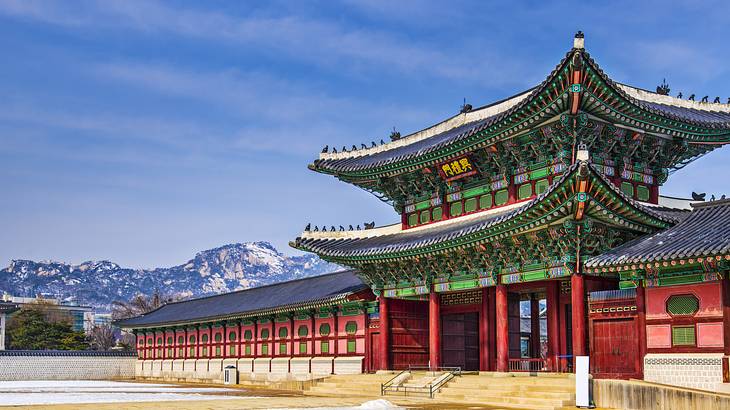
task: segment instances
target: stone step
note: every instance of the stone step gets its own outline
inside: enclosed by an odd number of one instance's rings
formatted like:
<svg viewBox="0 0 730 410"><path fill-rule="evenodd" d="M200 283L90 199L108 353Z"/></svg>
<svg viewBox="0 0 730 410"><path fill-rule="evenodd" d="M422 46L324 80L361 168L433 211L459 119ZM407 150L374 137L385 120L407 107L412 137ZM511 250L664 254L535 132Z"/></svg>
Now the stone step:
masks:
<svg viewBox="0 0 730 410"><path fill-rule="evenodd" d="M463 376L454 378L454 383L458 383L463 385L476 386L542 386L574 388L575 384L573 381L566 380L542 379L538 380L517 378L493 379L484 379L477 377L472 378L468 376Z"/></svg>
<svg viewBox="0 0 730 410"><path fill-rule="evenodd" d="M468 402L490 403L509 404L531 408L535 408L535 406L560 407L570 405L574 401L571 399L552 399L532 397L525 397L505 396L497 394L484 394L481 392L472 392L464 394L453 394L449 392L441 392L435 396L440 399L456 400Z"/></svg>
<svg viewBox="0 0 730 410"><path fill-rule="evenodd" d="M556 410L562 406L555 406L547 404L535 404L528 407L524 405L509 403L498 401L466 400L461 399L453 400L442 398L443 401L452 401L456 404L459 403L458 408L467 407L463 405L473 404L475 405L498 409L512 409L523 410L527 409L534 410Z"/></svg>
<svg viewBox="0 0 730 410"><path fill-rule="evenodd" d="M447 386L441 389L441 394L462 396L469 397L470 395L474 396L497 397L520 397L546 399L565 400L570 400L574 398L574 394L570 392L555 392L533 391L513 391L509 392L484 390L473 390L459 389Z"/></svg>

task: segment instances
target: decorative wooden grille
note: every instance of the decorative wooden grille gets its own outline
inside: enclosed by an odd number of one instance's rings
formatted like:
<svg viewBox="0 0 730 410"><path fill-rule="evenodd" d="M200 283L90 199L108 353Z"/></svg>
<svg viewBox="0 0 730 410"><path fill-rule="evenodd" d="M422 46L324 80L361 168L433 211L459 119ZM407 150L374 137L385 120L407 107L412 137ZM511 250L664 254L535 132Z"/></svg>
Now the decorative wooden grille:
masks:
<svg viewBox="0 0 730 410"><path fill-rule="evenodd" d="M667 301L667 305L666 306L667 312L673 315L694 315L699 309L699 301L696 296L690 295L679 295L675 296L671 296Z"/></svg>
<svg viewBox="0 0 730 410"><path fill-rule="evenodd" d="M695 326L673 326L672 329L672 342L673 346L694 346L696 342Z"/></svg>
<svg viewBox="0 0 730 410"><path fill-rule="evenodd" d="M481 303L482 294L482 290L473 290L469 291L454 293L446 293L441 295L441 305L453 305L476 304Z"/></svg>

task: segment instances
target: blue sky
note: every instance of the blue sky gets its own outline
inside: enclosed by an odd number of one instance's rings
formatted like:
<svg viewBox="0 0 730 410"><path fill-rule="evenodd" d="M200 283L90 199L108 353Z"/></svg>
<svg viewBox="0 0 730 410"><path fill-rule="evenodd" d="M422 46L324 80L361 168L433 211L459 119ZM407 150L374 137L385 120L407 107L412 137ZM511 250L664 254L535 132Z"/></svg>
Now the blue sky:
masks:
<svg viewBox="0 0 730 410"><path fill-rule="evenodd" d="M575 30L586 31L586 47L613 79L652 90L665 76L674 93L730 97L730 2L669 2L665 1L563 2L282 1L256 2L54 1L0 0L0 190L0 266L18 258L59 260L74 263L90 259L108 259L130 267L155 267L182 263L198 251L230 242L268 240L289 254L286 244L307 224L347 225L373 220L380 226L398 220L393 210L361 190L305 169L325 144L340 146L385 139L393 127L407 134L455 114L464 99L477 106L515 94L542 81L570 47ZM672 176L662 193L687 197L692 190L729 194L730 148L716 151Z"/></svg>

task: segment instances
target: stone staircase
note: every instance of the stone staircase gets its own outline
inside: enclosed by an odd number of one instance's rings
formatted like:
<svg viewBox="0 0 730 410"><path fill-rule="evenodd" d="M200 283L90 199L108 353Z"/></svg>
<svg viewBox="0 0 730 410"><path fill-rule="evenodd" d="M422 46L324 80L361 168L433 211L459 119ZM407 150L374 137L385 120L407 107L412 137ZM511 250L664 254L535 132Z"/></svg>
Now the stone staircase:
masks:
<svg viewBox="0 0 730 410"><path fill-rule="evenodd" d="M572 374L562 374L540 373L532 376L528 373L503 373L481 372L477 374L472 374L454 378L436 394L435 399L442 401L452 401L466 403L472 403L504 408L514 408L544 410L555 410L567 406L573 406L575 402L574 378Z"/></svg>
<svg viewBox="0 0 730 410"><path fill-rule="evenodd" d="M316 383L310 389L305 391L304 394L309 395L338 397L345 396L365 396L372 397L381 395L381 384L386 382L395 376L398 372L379 372L374 374L340 375L331 376Z"/></svg>

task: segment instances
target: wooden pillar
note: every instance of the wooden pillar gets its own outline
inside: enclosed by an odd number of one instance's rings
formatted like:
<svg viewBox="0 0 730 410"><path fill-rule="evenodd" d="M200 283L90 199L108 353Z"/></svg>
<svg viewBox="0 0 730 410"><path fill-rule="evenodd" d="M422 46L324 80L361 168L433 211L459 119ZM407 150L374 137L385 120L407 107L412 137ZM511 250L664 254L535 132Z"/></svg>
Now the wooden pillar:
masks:
<svg viewBox="0 0 730 410"><path fill-rule="evenodd" d="M547 317L547 334L548 342L547 353L550 369L551 371L555 372L559 371L559 363L558 356L560 351L559 322L560 315L559 314L560 309L559 302L559 294L560 290L558 281L550 281L547 285L546 293Z"/></svg>
<svg viewBox="0 0 730 410"><path fill-rule="evenodd" d="M479 367L481 371L488 371L489 369L490 348L489 339L489 319L488 321L489 313L489 288L482 288L482 301L479 313L479 355L480 363Z"/></svg>
<svg viewBox="0 0 730 410"><path fill-rule="evenodd" d="M289 343L290 347L289 356L290 359L294 357L295 353L295 339L294 316L293 313L290 317L289 325L290 323L289 339ZM288 363L288 370L290 374L291 372L291 360L289 360Z"/></svg>
<svg viewBox="0 0 730 410"><path fill-rule="evenodd" d="M572 315L572 337L573 357L586 355L586 332L585 325L586 321L585 310L585 278L583 274L572 274L571 281L571 293Z"/></svg>
<svg viewBox="0 0 730 410"><path fill-rule="evenodd" d="M488 365L488 369L493 371L496 370L496 298L496 287L492 287L488 289L489 298L488 303L489 305L487 326L488 324L488 346L489 350Z"/></svg>
<svg viewBox="0 0 730 410"><path fill-rule="evenodd" d="M723 325L724 347L723 370L723 383L730 383L730 276L730 271L724 271L723 275L721 291L722 291L723 315Z"/></svg>
<svg viewBox="0 0 730 410"><path fill-rule="evenodd" d="M315 354L316 335L315 322L315 317L316 315L313 311L310 315L310 349L309 356L314 356Z"/></svg>
<svg viewBox="0 0 730 410"><path fill-rule="evenodd" d="M339 335L338 310L335 306L333 309L333 329L332 333L334 337L334 343L333 352L335 357L337 357L339 352ZM334 368L333 371L334 374Z"/></svg>
<svg viewBox="0 0 730 410"><path fill-rule="evenodd" d="M430 367L435 369L441 367L441 339L440 296L432 289L429 295L429 363Z"/></svg>
<svg viewBox="0 0 730 410"><path fill-rule="evenodd" d="M643 378L643 364L644 358L647 352L646 327L646 308L645 289L642 281L639 281L636 291L637 322L638 332L639 353L635 367L640 373L640 377Z"/></svg>
<svg viewBox="0 0 730 410"><path fill-rule="evenodd" d="M388 299L381 295L379 299L379 330L380 332L379 337L380 361L381 359L380 368L382 370L386 370L390 369L390 359L389 355L390 349L390 325L388 307Z"/></svg>
<svg viewBox="0 0 730 410"><path fill-rule="evenodd" d="M531 354L532 358L541 358L540 329L540 317L539 300L536 294L531 294L530 299L530 307L531 311L530 315L531 321L531 332L530 336Z"/></svg>
<svg viewBox="0 0 730 410"><path fill-rule="evenodd" d="M258 318L253 318L253 340L252 338L253 346L252 351L253 357L254 359L258 357L259 336L258 331Z"/></svg>
<svg viewBox="0 0 730 410"><path fill-rule="evenodd" d="M222 356L224 359L228 357L228 350L227 352L228 346L228 337L227 332L228 330L226 325L224 322L223 327L223 335L222 342L223 340L222 352Z"/></svg>
<svg viewBox="0 0 730 410"><path fill-rule="evenodd" d="M507 290L505 284L498 284L496 288L496 337L497 371L502 372L508 371L509 345L508 312L508 305Z"/></svg>

